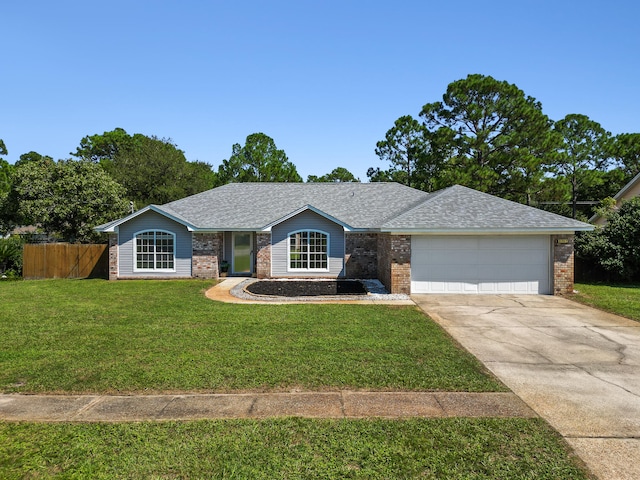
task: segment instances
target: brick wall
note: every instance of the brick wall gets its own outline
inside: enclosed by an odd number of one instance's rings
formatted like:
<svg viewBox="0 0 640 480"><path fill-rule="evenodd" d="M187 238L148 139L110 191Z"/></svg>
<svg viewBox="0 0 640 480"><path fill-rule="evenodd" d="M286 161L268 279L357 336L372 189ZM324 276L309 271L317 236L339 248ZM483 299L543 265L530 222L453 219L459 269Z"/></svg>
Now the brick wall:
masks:
<svg viewBox="0 0 640 480"><path fill-rule="evenodd" d="M554 295L561 295L573 293L574 288L574 235L552 235L553 247L553 291Z"/></svg>
<svg viewBox="0 0 640 480"><path fill-rule="evenodd" d="M114 233L110 233L108 237L108 243L109 271L108 276L109 280L117 280L118 276L118 234Z"/></svg>
<svg viewBox="0 0 640 480"><path fill-rule="evenodd" d="M194 233L192 237L192 276L199 278L219 278L219 264L222 258L223 252L223 233Z"/></svg>
<svg viewBox="0 0 640 480"><path fill-rule="evenodd" d="M356 278L367 279L378 278L378 234L368 233L345 233L345 276L348 278Z"/></svg>
<svg viewBox="0 0 640 480"><path fill-rule="evenodd" d="M271 278L271 233L256 233L256 274L257 278Z"/></svg>
<svg viewBox="0 0 640 480"><path fill-rule="evenodd" d="M410 294L411 284L411 235L399 235L381 234L378 238L378 277L390 292L396 294Z"/></svg>
<svg viewBox="0 0 640 480"><path fill-rule="evenodd" d="M377 241L377 249L378 253L377 262L378 278L385 286L389 291L391 287L391 271L390 248L390 234L379 234Z"/></svg>

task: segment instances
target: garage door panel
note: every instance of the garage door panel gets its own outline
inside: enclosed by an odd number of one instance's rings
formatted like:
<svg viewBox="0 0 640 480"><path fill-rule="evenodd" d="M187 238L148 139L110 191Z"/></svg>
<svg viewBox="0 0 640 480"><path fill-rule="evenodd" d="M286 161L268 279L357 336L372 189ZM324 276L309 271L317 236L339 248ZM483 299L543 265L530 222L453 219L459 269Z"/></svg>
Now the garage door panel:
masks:
<svg viewBox="0 0 640 480"><path fill-rule="evenodd" d="M478 285L473 283L461 282L452 282L432 281L428 283L428 288L426 285L422 285L422 290L415 291L412 293L441 293L445 294L449 293L453 294L460 293L478 293Z"/></svg>
<svg viewBox="0 0 640 480"><path fill-rule="evenodd" d="M517 281L512 281L510 282L480 282L478 285L478 293L493 294L527 294L539 291L539 282Z"/></svg>
<svg viewBox="0 0 640 480"><path fill-rule="evenodd" d="M550 293L550 236L480 236L458 237L445 236L439 237L413 236L411 268L412 274L411 289L415 293Z"/></svg>
<svg viewBox="0 0 640 480"><path fill-rule="evenodd" d="M412 274L412 280L417 281L450 282L457 281L474 281L479 278L478 267L475 265L468 265L463 268L456 268L449 265L432 265L427 269L418 270L418 271ZM412 273L414 268L412 264Z"/></svg>
<svg viewBox="0 0 640 480"><path fill-rule="evenodd" d="M477 253L463 250L458 251L454 250L456 255L449 255L450 250L439 249L427 253L423 262L418 262L424 265L434 265L457 266L462 266L472 264L477 264Z"/></svg>
<svg viewBox="0 0 640 480"><path fill-rule="evenodd" d="M541 265L525 265L527 269L518 268L515 264L508 265L485 265L478 269L478 274L477 279L480 281L486 281L488 282L497 280L504 281L530 281L535 278L538 282L541 278L547 277L549 267Z"/></svg>
<svg viewBox="0 0 640 480"><path fill-rule="evenodd" d="M429 242L429 248L436 249L461 250L476 249L478 245L478 237L468 236L451 237L447 236L441 237L432 237L433 242Z"/></svg>

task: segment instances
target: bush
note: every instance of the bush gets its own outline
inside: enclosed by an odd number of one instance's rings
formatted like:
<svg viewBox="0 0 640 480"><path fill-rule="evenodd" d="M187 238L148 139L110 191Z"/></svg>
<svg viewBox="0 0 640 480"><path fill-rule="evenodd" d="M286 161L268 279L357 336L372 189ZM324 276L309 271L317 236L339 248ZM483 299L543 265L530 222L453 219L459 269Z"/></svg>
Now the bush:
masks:
<svg viewBox="0 0 640 480"><path fill-rule="evenodd" d="M22 272L23 256L23 242L20 237L16 236L0 239L0 275L9 278L15 278L21 276Z"/></svg>
<svg viewBox="0 0 640 480"><path fill-rule="evenodd" d="M579 258L589 261L594 265L601 268L610 275L612 280L632 281L640 278L640 198L635 198L622 204L619 210L606 213L607 223L604 227L600 227L593 231L585 233L576 237L576 254Z"/></svg>

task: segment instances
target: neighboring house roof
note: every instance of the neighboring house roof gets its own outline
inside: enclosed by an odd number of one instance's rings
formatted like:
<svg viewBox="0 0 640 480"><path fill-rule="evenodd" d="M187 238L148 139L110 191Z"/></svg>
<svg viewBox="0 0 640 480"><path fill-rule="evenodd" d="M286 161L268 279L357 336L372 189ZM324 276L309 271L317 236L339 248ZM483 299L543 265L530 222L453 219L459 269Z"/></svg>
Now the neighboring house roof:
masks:
<svg viewBox="0 0 640 480"><path fill-rule="evenodd" d="M616 202L616 208L618 208L623 201L628 200L635 197L640 196L640 173L639 173L631 180L613 197ZM602 217L598 214L594 214L589 220L590 222L598 224L602 224L606 223L606 219Z"/></svg>
<svg viewBox="0 0 640 480"><path fill-rule="evenodd" d="M632 198L640 194L640 172L635 177L624 186L613 198L617 200L628 199Z"/></svg>
<svg viewBox="0 0 640 480"><path fill-rule="evenodd" d="M268 230L273 226L305 210L310 210L334 221L350 231L425 232L560 232L567 232L593 229L588 224L506 200L457 185L434 193L428 193L395 183L377 183L233 183L160 206L153 205L121 219L95 228L99 231L112 232L121 224L148 210L155 211L183 224L191 231L247 230Z"/></svg>

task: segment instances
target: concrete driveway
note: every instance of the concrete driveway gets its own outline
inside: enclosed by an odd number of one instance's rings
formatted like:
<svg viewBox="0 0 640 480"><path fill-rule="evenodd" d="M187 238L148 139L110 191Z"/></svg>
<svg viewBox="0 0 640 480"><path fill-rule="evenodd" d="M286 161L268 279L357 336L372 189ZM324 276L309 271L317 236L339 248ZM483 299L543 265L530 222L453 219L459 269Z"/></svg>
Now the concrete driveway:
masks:
<svg viewBox="0 0 640 480"><path fill-rule="evenodd" d="M531 408L557 429L596 475L603 479L640 479L640 323L598 311L559 297L531 295L413 295L412 299L432 318L439 323L461 344L473 354Z"/></svg>

